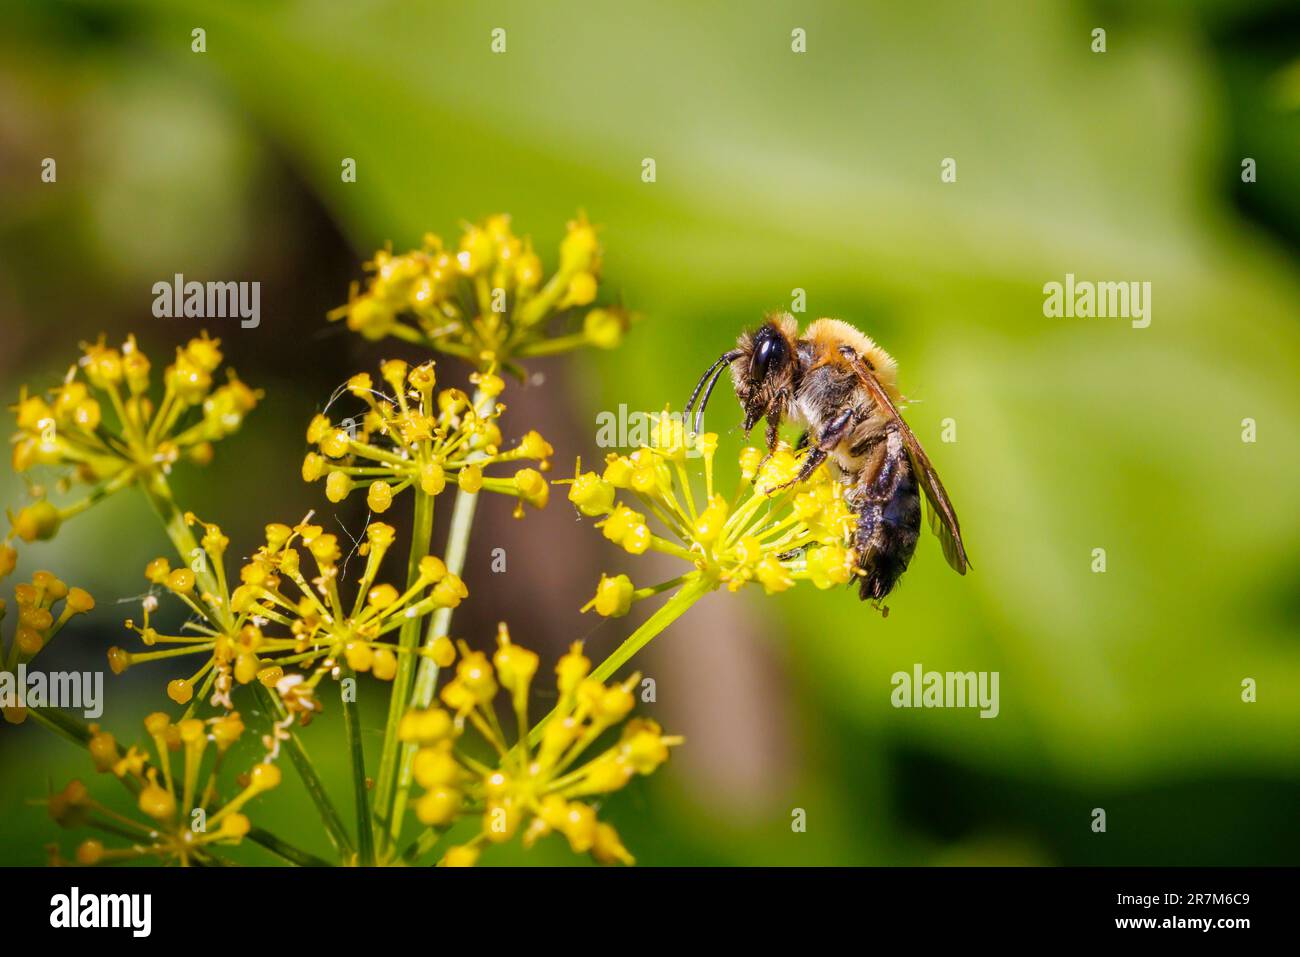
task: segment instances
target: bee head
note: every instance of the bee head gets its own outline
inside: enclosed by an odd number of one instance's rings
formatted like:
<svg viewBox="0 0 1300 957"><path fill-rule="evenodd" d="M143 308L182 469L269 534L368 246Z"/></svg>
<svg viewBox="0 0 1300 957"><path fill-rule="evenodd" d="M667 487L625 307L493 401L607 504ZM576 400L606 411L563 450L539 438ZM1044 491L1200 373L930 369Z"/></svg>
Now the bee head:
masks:
<svg viewBox="0 0 1300 957"><path fill-rule="evenodd" d="M794 390L797 372L796 347L797 322L790 314L773 315L755 331L741 336L735 356L729 364L736 394L744 410L744 429L746 436L760 418L778 416Z"/></svg>
<svg viewBox="0 0 1300 957"><path fill-rule="evenodd" d="M689 415L698 398L699 404L695 411L694 430L698 435L702 428L704 411L714 387L723 372L729 369L737 396L745 413L744 428L746 436L758 420L769 414L777 415L793 391L797 370L795 338L798 330L797 321L788 314L772 315L755 331L742 334L736 348L720 356L703 375L687 403L684 414Z"/></svg>

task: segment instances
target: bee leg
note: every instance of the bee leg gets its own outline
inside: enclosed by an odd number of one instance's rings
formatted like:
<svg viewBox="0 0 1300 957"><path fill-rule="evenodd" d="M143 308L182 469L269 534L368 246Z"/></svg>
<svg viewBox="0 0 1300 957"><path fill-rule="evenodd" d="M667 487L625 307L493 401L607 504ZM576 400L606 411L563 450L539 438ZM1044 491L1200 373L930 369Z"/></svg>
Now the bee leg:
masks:
<svg viewBox="0 0 1300 957"><path fill-rule="evenodd" d="M807 447L807 433L800 439L801 447L807 448L807 453L796 476L788 482L769 490L769 493L806 481L816 469L820 466L848 432L853 420L853 409L846 409L838 415L824 428L815 446Z"/></svg>
<svg viewBox="0 0 1300 957"><path fill-rule="evenodd" d="M850 408L843 411L824 428L818 440L818 447L827 453L835 448L848 432L853 423L854 411Z"/></svg>
<svg viewBox="0 0 1300 957"><path fill-rule="evenodd" d="M800 436L795 446L796 450L801 450L807 447L809 442L809 433L805 429Z"/></svg>
<svg viewBox="0 0 1300 957"><path fill-rule="evenodd" d="M819 447L812 447L808 449L799 471L794 478L780 485L767 489L765 494L771 494L804 481L826 460L828 453Z"/></svg>
<svg viewBox="0 0 1300 957"><path fill-rule="evenodd" d="M779 431L780 419L779 415L769 415L765 434L765 438L767 446L767 456L770 457L775 451L779 438Z"/></svg>

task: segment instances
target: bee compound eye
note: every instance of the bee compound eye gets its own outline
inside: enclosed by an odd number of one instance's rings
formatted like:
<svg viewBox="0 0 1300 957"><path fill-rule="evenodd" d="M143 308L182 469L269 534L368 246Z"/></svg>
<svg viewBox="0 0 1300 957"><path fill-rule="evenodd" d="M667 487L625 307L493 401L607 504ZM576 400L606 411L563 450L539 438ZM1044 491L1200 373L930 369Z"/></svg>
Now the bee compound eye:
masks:
<svg viewBox="0 0 1300 957"><path fill-rule="evenodd" d="M778 335L771 334L765 329L759 336L755 345L750 364L750 379L756 382L762 382L771 371L779 365L784 349L784 344Z"/></svg>

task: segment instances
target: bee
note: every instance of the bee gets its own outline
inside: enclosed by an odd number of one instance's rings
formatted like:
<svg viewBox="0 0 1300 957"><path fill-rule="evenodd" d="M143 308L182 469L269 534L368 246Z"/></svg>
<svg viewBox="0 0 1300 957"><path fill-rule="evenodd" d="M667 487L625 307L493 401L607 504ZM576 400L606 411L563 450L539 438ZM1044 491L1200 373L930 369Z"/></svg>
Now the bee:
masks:
<svg viewBox="0 0 1300 957"><path fill-rule="evenodd" d="M797 447L805 451L799 472L789 485L806 479L829 458L845 487L845 501L857 517L855 544L863 573L859 582L860 599L880 602L894 588L913 556L921 528L921 492L927 501L929 522L951 567L963 576L969 566L957 516L938 474L897 407L904 402L897 388L897 362L869 337L845 321L824 318L814 321L800 337L797 320L788 313L770 315L758 329L741 335L736 348L721 355L699 381L685 407L685 418L695 409L694 431L701 432L705 407L722 373L728 370L743 411L746 438L760 419L766 419L766 440L769 456L775 448L783 418L804 427Z"/></svg>

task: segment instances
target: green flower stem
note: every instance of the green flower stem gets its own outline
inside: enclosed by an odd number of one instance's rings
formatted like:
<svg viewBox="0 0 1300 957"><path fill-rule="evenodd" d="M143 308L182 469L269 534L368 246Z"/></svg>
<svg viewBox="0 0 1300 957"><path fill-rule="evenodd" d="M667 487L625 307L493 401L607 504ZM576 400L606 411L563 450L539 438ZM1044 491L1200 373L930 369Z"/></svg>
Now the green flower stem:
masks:
<svg viewBox="0 0 1300 957"><path fill-rule="evenodd" d="M449 573L460 576L464 569L469 541L478 500L478 493L469 493L459 488L454 501L450 528L444 556L444 563ZM389 825L390 838L395 845L399 838L412 779L412 763L417 747L409 744L402 746ZM438 678L438 667L431 655L421 655L410 707L427 708L432 702ZM449 634L452 608L439 608L434 614L424 640L423 647L426 652L430 652L436 639ZM472 398L472 404L477 411L485 403L495 401L477 389ZM390 726L396 727L396 723L390 714Z"/></svg>
<svg viewBox="0 0 1300 957"><path fill-rule="evenodd" d="M328 862L307 852L288 844L272 834L260 828L254 827L247 834L248 839L288 862L302 867L327 867L331 866Z"/></svg>
<svg viewBox="0 0 1300 957"><path fill-rule="evenodd" d="M371 866L375 863L374 824L371 814L359 720L359 712L355 692L356 681L354 672L350 669L343 669L340 683L342 707L346 731L349 739L350 753L357 821L357 842L360 866ZM349 694L349 679L353 693Z"/></svg>
<svg viewBox="0 0 1300 957"><path fill-rule="evenodd" d="M342 820L332 803L310 758L301 743L296 732L292 728L283 744L320 814L328 835L343 859L347 861L353 857L355 851ZM252 683L260 705L273 722L283 722L288 715L279 697L259 682Z"/></svg>
<svg viewBox="0 0 1300 957"><path fill-rule="evenodd" d="M606 680L707 593L718 586L715 578L702 574L689 578L683 586L599 665L591 672L591 677L602 682ZM535 725L529 735L529 743L535 745L540 740L544 727L555 715L558 709L554 709Z"/></svg>
<svg viewBox="0 0 1300 957"><path fill-rule="evenodd" d="M394 809L394 789L399 744L397 734L401 718L407 707L415 674L415 654L409 653L419 641L420 620L417 616L403 623L399 635L399 646L408 652L398 654L398 668L394 678L376 782L375 815L381 828L400 818ZM432 534L434 514L434 499L417 486L413 491L415 496L411 547L408 558L407 587L411 588L418 577L420 561L428 555Z"/></svg>
<svg viewBox="0 0 1300 957"><path fill-rule="evenodd" d="M199 569L195 573L200 590L218 596L223 593L218 582L188 524L183 513L176 503L165 475L156 468L142 475L139 484L157 514L181 561L186 567L191 567L197 550L204 558ZM223 606L216 610L224 625L231 623L229 607Z"/></svg>
<svg viewBox="0 0 1300 957"><path fill-rule="evenodd" d="M434 827L429 827L419 834L416 840L411 843L403 853L402 860L407 864L414 864L435 847L449 829L450 825Z"/></svg>
<svg viewBox="0 0 1300 957"><path fill-rule="evenodd" d="M87 725L79 718L74 715L54 708L27 708L28 715L41 725L65 738L76 746L85 749L90 739L91 733Z"/></svg>

